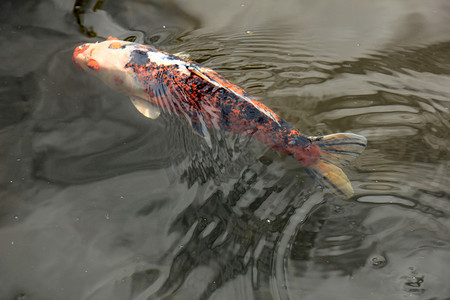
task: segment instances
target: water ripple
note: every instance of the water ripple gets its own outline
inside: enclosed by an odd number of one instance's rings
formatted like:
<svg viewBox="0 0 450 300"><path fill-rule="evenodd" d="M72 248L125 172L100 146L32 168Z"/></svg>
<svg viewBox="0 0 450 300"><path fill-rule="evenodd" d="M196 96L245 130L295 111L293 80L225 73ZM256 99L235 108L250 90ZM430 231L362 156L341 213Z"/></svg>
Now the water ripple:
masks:
<svg viewBox="0 0 450 300"><path fill-rule="evenodd" d="M448 278L448 267L441 262L450 261L449 219L450 77L448 30L448 4L440 1L420 2L377 1L309 2L293 0L280 2L168 1L76 1L80 7L54 0L20 4L9 0L1 2L0 17L2 28L1 68L1 180L0 275L1 297L9 299L33 298L124 299L327 299L331 297L349 299L446 298L450 292L442 278ZM129 101L76 70L70 59L74 46L95 35L104 39L109 35L149 43L170 52L184 52L197 61L216 70L257 97L306 134L315 135L346 131L364 134L370 143L361 157L345 169L355 189L355 197L345 202L316 187L293 158L279 155L246 137L212 131L212 150L178 117L165 115L153 121L139 115Z"/></svg>

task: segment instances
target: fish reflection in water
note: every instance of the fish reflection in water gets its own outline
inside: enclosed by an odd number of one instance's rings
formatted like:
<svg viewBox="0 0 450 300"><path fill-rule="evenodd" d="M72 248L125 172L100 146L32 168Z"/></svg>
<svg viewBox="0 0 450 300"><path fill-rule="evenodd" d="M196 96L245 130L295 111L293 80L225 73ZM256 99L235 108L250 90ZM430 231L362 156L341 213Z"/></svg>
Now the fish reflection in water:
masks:
<svg viewBox="0 0 450 300"><path fill-rule="evenodd" d="M311 194L315 192L311 187L312 182L307 176L303 178L304 185L295 174L299 170L286 170L284 164L278 165L272 161L271 153L266 153L255 160L253 152L245 149L236 154L235 146L248 145L248 140L236 140L232 148L228 145L227 154L217 155L216 150L223 149L226 144L214 148L212 152L208 149L191 155L203 158L200 162L190 158L181 177L184 182L192 189L198 189L196 199L204 199L192 203L178 215L170 227L169 234L176 232L182 237L171 250L174 255L169 261L170 271L164 281L157 290L150 284L142 285L142 276L153 271L146 270L138 272L131 277L136 281L132 284L134 297L138 295L152 299L163 299L167 297L178 297L182 299L208 299L219 288L241 276L250 276L248 289L255 288L251 293L268 293L260 299L271 299L269 290L265 290L274 274L272 265L277 256L277 244L282 232L296 208L301 207ZM199 188L205 184L213 187L206 190Z"/></svg>

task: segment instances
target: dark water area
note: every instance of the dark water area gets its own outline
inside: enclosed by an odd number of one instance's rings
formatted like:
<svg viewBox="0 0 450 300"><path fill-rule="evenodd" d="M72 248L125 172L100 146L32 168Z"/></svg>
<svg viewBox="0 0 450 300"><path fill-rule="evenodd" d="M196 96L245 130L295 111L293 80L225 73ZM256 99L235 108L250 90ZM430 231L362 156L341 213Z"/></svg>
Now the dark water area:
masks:
<svg viewBox="0 0 450 300"><path fill-rule="evenodd" d="M450 3L446 0L418 1L302 1L115 1L63 0L23 1L1 0L0 11L0 299L344 299L450 299L450 136ZM110 35L151 45L174 54L180 52L216 71L258 98L286 120L310 136L349 131L366 136L369 144L361 156L345 169L355 189L355 196L345 201L316 186L297 162L245 137L213 130L211 148L178 117L166 114L153 121L136 112L129 100L74 66L71 59L74 47L86 42L102 41Z"/></svg>

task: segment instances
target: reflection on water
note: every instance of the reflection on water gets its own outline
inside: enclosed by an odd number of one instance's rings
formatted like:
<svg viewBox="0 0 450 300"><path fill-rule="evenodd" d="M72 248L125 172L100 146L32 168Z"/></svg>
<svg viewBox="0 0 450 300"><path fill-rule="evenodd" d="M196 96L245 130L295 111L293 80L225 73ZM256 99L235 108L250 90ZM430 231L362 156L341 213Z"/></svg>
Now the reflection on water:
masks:
<svg viewBox="0 0 450 300"><path fill-rule="evenodd" d="M306 2L236 1L44 1L2 1L0 5L0 44L9 46L0 49L0 237L0 298L11 299L383 299L446 299L450 294L446 262L450 260L449 133L450 65L449 6L446 1L377 1ZM246 137L214 131L212 150L177 117L166 115L151 121L139 115L127 100L75 68L70 60L73 48L84 41L100 40L110 35L145 42L172 53L183 52L246 89L307 134L316 135L345 131L363 134L370 143L361 157L346 170L357 194L349 201L340 200L316 187L292 158L281 156Z"/></svg>

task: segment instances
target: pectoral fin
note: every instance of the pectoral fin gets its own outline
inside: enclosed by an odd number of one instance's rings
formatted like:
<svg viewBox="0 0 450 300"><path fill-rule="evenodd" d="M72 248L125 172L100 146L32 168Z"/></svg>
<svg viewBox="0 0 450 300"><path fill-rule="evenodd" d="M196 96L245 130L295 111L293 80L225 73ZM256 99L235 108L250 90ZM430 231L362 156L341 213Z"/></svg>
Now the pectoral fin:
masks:
<svg viewBox="0 0 450 300"><path fill-rule="evenodd" d="M146 117L148 118L155 119L159 117L160 113L160 108L154 104L140 98L134 97L130 97L130 99L138 111Z"/></svg>

